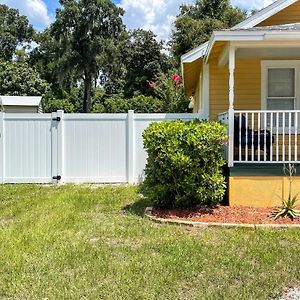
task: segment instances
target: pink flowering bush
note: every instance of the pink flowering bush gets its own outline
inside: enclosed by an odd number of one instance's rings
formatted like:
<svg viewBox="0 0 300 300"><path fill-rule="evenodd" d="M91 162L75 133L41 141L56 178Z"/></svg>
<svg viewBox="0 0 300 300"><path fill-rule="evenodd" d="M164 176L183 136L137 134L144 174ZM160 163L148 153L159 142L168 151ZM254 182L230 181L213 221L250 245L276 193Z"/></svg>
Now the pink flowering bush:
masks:
<svg viewBox="0 0 300 300"><path fill-rule="evenodd" d="M174 72L167 73L163 73L158 76L156 82L148 82L149 87L154 89L154 92L157 97L163 101L164 105L164 111L172 113L180 113L189 112L189 108L188 108L190 100L187 96L185 96L182 79L181 76Z"/></svg>
<svg viewBox="0 0 300 300"><path fill-rule="evenodd" d="M178 74L173 74L171 77L172 80L176 82L181 82L182 79L181 78Z"/></svg>
<svg viewBox="0 0 300 300"><path fill-rule="evenodd" d="M157 84L154 82L149 82L148 85L150 88L155 88Z"/></svg>

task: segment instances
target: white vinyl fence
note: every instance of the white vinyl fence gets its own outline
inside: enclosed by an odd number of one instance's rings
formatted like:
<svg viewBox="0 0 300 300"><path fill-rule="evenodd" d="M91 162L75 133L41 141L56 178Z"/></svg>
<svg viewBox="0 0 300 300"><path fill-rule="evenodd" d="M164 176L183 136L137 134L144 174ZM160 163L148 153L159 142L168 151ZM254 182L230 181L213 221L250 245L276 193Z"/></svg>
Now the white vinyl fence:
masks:
<svg viewBox="0 0 300 300"><path fill-rule="evenodd" d="M10 114L0 113L0 183L40 183L63 182L82 183L86 182L93 183L134 183L142 180L147 157L143 145L142 133L150 123L163 121L180 119L186 121L201 118L201 114L135 114L132 110L125 114L65 114L62 110L51 114Z"/></svg>

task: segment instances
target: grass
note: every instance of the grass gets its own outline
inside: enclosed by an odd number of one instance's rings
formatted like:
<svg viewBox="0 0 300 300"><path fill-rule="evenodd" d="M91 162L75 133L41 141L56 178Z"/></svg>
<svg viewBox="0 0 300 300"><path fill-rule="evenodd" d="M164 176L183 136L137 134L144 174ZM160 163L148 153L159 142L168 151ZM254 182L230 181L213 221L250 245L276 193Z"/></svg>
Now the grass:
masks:
<svg viewBox="0 0 300 300"><path fill-rule="evenodd" d="M135 187L129 186L109 186L95 187L70 185L66 186L8 185L0 187L0 299L203 299L272 299L277 297L288 287L298 286L300 279L300 263L299 254L300 234L299 230L204 229L197 229L168 225L159 225L141 217L142 210L149 204L140 198Z"/></svg>

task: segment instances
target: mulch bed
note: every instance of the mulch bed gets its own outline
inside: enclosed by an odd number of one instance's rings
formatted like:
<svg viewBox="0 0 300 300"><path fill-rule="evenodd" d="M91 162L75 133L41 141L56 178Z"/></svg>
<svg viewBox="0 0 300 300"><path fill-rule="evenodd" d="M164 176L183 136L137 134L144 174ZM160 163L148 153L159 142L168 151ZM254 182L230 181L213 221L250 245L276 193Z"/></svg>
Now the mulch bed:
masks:
<svg viewBox="0 0 300 300"><path fill-rule="evenodd" d="M274 208L262 208L240 207L219 206L214 209L206 209L182 210L177 209L169 210L161 210L153 209L152 215L159 218L183 221L196 222L226 223L239 224L300 224L300 218L298 218L293 221L288 218L281 218L275 221L272 215Z"/></svg>

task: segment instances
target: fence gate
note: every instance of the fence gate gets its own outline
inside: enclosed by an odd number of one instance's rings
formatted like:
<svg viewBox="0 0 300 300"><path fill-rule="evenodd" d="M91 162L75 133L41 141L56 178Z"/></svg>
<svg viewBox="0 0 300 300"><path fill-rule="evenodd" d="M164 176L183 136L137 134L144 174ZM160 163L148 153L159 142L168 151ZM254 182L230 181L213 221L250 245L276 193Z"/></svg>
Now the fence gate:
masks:
<svg viewBox="0 0 300 300"><path fill-rule="evenodd" d="M0 183L47 183L56 182L59 174L59 169L60 159L58 151L61 141L62 133L58 113L46 114L6 114L0 112Z"/></svg>

